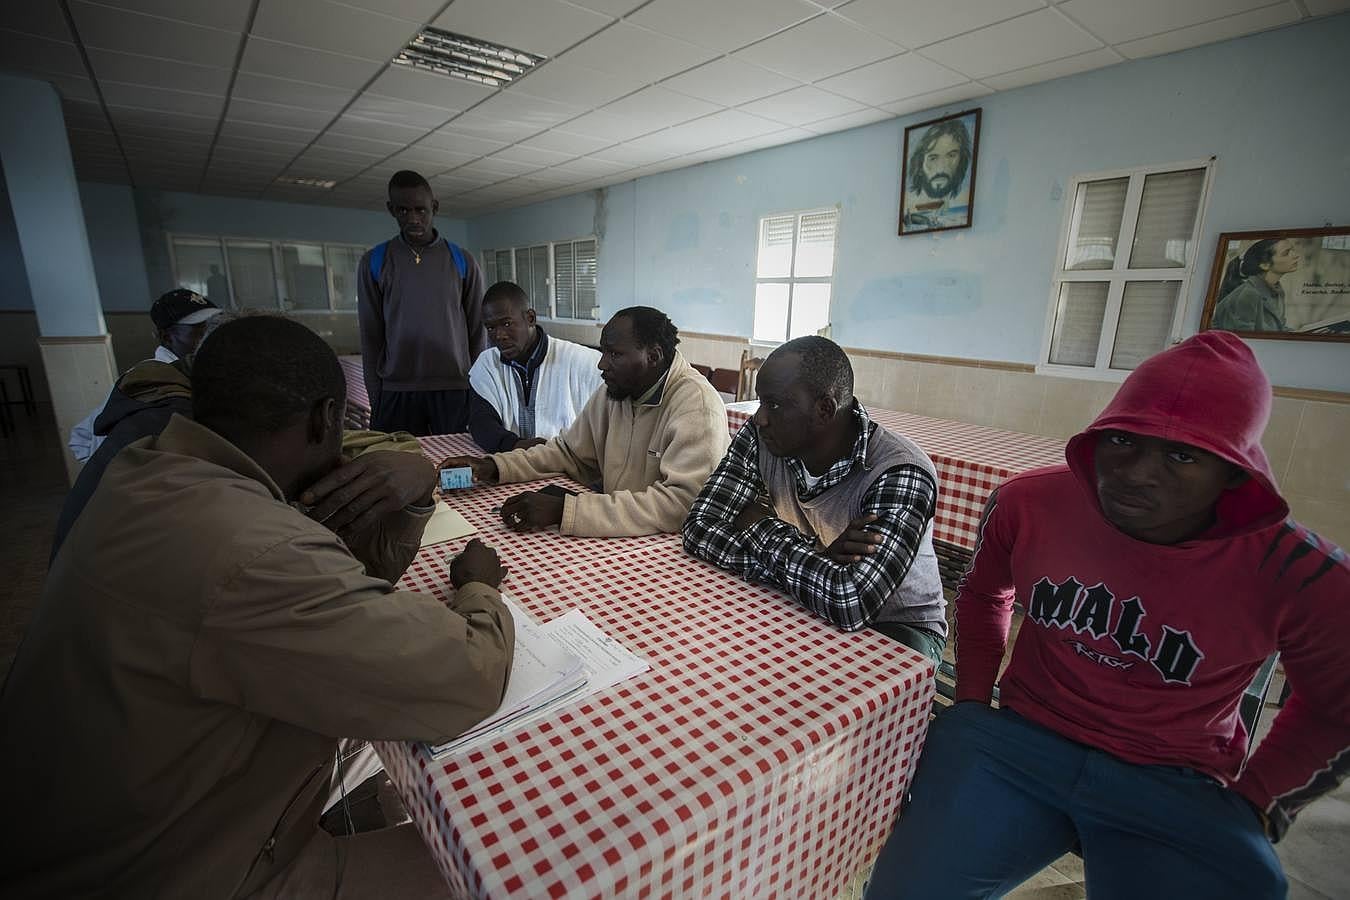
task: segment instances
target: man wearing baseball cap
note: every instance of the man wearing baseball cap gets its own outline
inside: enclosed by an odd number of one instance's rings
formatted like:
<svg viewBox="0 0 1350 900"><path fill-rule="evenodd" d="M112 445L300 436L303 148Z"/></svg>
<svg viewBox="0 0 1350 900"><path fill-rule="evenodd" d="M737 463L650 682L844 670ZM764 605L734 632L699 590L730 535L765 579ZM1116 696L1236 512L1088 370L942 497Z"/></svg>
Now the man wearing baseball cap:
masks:
<svg viewBox="0 0 1350 900"><path fill-rule="evenodd" d="M152 306L150 314L160 342L154 353L154 360L170 365L193 352L200 341L207 321L222 312L218 306L198 293L185 288L179 288L161 295ZM98 419L107 404L107 400L72 428L68 445L77 460L83 462L91 457L106 437L110 425L99 426Z"/></svg>

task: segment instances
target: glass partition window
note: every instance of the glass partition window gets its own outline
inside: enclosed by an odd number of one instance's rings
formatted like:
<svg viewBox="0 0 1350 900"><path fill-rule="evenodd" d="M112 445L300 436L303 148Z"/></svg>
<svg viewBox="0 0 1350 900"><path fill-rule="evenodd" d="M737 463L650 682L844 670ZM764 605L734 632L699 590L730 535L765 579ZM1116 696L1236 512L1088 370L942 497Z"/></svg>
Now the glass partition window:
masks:
<svg viewBox="0 0 1350 900"><path fill-rule="evenodd" d="M829 326L831 298L839 215L837 207L765 217L759 221L755 298L752 339L764 343L779 343L805 335L817 334Z"/></svg>
<svg viewBox="0 0 1350 900"><path fill-rule="evenodd" d="M255 238L169 235L172 268L176 284L199 292L222 308L247 308L305 312L355 311L357 304L357 268L367 248L360 245L265 240Z"/></svg>
<svg viewBox="0 0 1350 900"><path fill-rule="evenodd" d="M594 321L600 316L597 303L598 243L594 237L511 248L482 250L480 255L487 284L499 281L510 281L521 287L527 294L530 306L543 318Z"/></svg>
<svg viewBox="0 0 1350 900"><path fill-rule="evenodd" d="M1079 176L1073 181L1052 293L1042 363L1046 371L1100 375L1126 372L1179 338L1186 292L1196 261L1197 243L1213 161L1198 164L1145 167L1126 171Z"/></svg>

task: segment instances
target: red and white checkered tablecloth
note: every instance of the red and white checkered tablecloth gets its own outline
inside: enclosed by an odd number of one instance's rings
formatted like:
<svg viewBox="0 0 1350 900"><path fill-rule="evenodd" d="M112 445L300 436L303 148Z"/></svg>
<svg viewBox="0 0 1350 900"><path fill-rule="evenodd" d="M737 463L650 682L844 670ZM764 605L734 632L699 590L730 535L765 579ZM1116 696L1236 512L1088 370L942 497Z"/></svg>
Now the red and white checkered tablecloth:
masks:
<svg viewBox="0 0 1350 900"><path fill-rule="evenodd" d="M868 414L877 423L912 440L930 456L938 472L939 493L934 524L934 538L972 551L975 547L981 513L990 492L1013 475L1033 468L1064 464L1064 442L1057 439L878 408L868 408ZM734 435L758 409L758 401L744 401L727 405L728 426Z"/></svg>
<svg viewBox="0 0 1350 900"><path fill-rule="evenodd" d="M434 762L421 745L384 743L377 748L454 893L473 897L833 897L870 861L889 829L925 736L933 691L932 664L918 654L870 631L843 633L814 618L777 590L750 584L683 554L675 535L591 540L545 534L512 536L486 508L498 504L506 488L476 488L446 498L499 550L510 572L502 587L542 622L575 608L652 665L652 670L465 754ZM400 587L446 596L449 562L463 541L423 550ZM422 439L430 457L469 450L467 435Z"/></svg>
<svg viewBox="0 0 1350 900"><path fill-rule="evenodd" d="M369 428L371 409L370 403L364 380L361 355L343 355L338 358L343 371L347 389L347 399L344 420L349 428L361 430Z"/></svg>

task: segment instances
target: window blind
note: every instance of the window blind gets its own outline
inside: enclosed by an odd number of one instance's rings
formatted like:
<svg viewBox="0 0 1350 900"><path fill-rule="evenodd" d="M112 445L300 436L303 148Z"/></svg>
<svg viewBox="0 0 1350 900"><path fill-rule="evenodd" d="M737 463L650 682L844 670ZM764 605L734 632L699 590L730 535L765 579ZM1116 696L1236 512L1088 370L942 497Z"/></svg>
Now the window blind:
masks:
<svg viewBox="0 0 1350 900"><path fill-rule="evenodd" d="M1145 178L1141 202L1129 264L1130 268L1177 268L1186 266L1201 199L1205 169L1151 174Z"/></svg>
<svg viewBox="0 0 1350 900"><path fill-rule="evenodd" d="M1075 202L1076 220L1072 223L1065 265L1066 270L1091 270L1112 268L1114 262L1129 182L1128 177L1082 183L1079 187L1079 195Z"/></svg>

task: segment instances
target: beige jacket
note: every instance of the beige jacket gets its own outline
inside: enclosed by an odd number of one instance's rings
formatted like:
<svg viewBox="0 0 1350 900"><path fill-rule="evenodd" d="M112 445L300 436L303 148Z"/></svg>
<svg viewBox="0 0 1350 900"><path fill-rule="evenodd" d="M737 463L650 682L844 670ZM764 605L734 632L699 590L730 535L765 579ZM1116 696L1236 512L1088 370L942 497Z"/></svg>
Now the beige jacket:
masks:
<svg viewBox="0 0 1350 900"><path fill-rule="evenodd" d="M461 732L498 707L509 672L515 631L495 589L470 583L446 606L429 595L395 590L388 581L369 576L336 534L292 509L266 473L231 443L185 417L175 416L160 435L131 444L115 458L58 556L0 701L0 769L6 776L6 803L23 821L0 846L0 897L226 897L245 896L285 867L315 831L338 737L437 741ZM417 542L428 514L399 513L369 536L368 559Z"/></svg>
<svg viewBox="0 0 1350 900"><path fill-rule="evenodd" d="M695 497L726 451L730 438L724 403L713 387L676 351L658 404L637 406L630 400L611 400L604 389L596 391L569 429L544 444L494 455L501 483L522 482L561 472L586 485L601 481L604 493L586 493L566 498L560 532L580 536L627 536L679 531Z"/></svg>

